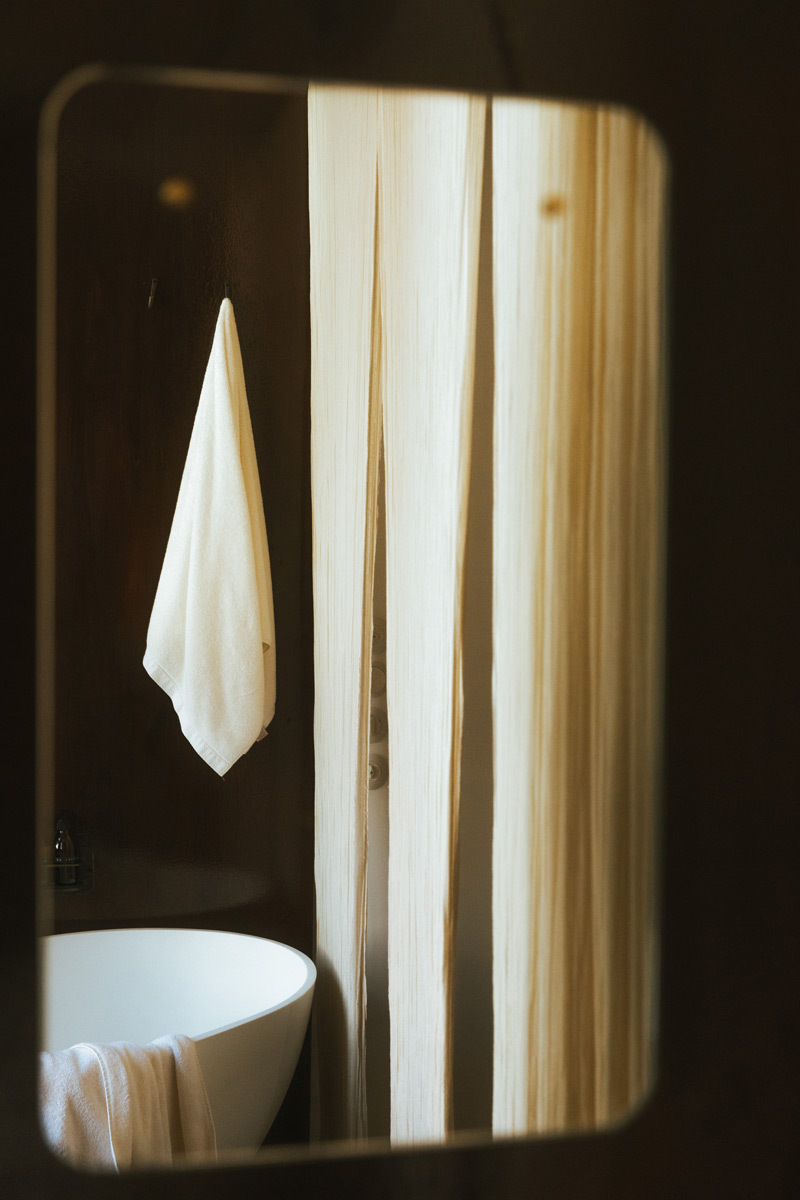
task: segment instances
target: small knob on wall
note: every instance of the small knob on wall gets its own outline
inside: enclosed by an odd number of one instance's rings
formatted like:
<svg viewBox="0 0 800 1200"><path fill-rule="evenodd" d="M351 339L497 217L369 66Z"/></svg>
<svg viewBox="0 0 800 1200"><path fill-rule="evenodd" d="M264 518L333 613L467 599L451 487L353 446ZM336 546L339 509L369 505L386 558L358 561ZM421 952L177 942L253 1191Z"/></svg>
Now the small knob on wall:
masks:
<svg viewBox="0 0 800 1200"><path fill-rule="evenodd" d="M388 762L385 756L381 755L370 755L368 769L368 784L369 790L376 790L384 786L388 781Z"/></svg>
<svg viewBox="0 0 800 1200"><path fill-rule="evenodd" d="M370 732L369 730L370 741L377 742L384 740L387 736L388 728L387 714L380 708L371 710L370 715Z"/></svg>
<svg viewBox="0 0 800 1200"><path fill-rule="evenodd" d="M386 671L383 663L373 663L371 669L371 694L374 696L379 696L384 694L386 690Z"/></svg>
<svg viewBox="0 0 800 1200"><path fill-rule="evenodd" d="M373 621L372 642L372 653L382 653L386 647L386 620L380 617L374 617Z"/></svg>

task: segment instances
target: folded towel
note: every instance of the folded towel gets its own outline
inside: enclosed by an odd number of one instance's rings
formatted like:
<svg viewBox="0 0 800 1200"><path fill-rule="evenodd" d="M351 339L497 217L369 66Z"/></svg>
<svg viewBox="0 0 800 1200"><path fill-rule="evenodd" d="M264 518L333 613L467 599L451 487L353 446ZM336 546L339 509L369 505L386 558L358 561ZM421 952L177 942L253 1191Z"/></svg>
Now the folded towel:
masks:
<svg viewBox="0 0 800 1200"><path fill-rule="evenodd" d="M275 642L273 604L267 534L240 351L232 305L226 298L221 306L188 451L173 521L148 629L144 667L171 698L185 735L199 755L222 776L266 731L275 708Z"/></svg>
<svg viewBox="0 0 800 1200"><path fill-rule="evenodd" d="M217 1159L214 1125L193 1040L183 1035L168 1035L141 1047L124 1041L105 1045L82 1043L61 1051L40 1053L39 1087L41 1124L46 1139L53 1151L77 1168L125 1169L134 1166L161 1165L181 1160Z"/></svg>

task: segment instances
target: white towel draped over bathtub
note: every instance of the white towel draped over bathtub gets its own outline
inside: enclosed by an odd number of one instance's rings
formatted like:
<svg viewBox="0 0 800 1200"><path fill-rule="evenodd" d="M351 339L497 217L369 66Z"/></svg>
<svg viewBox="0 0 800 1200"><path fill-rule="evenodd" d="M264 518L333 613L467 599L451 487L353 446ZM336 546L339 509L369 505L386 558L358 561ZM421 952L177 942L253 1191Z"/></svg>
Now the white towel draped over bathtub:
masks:
<svg viewBox="0 0 800 1200"><path fill-rule="evenodd" d="M261 737L275 712L275 632L269 554L261 492L239 344L232 304L225 298L220 309L148 631L144 667L172 699L183 733L197 752L221 776Z"/></svg>
<svg viewBox="0 0 800 1200"><path fill-rule="evenodd" d="M143 1046L121 1041L105 1045L82 1043L65 1050L40 1053L40 1111L43 1133L52 1150L75 1167L119 1170L137 1166L162 1165L181 1160L217 1160L214 1126L194 1043L184 1035L168 1035Z"/></svg>

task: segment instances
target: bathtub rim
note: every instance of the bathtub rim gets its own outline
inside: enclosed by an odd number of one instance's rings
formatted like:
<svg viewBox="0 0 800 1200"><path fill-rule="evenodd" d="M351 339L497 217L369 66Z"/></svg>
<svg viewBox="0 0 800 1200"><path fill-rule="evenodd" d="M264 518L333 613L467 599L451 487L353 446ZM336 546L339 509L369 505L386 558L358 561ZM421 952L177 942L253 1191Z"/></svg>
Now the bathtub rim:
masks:
<svg viewBox="0 0 800 1200"><path fill-rule="evenodd" d="M113 927L37 935L37 965L39 1012L39 1041L41 1046L44 1024L43 1018L46 993L44 975L45 943L49 940L92 934L103 934L186 933L210 934L228 938L247 939L256 942L267 942L291 953L301 959L306 969L306 977L302 985L288 996L269 1007L252 1012L241 1018L188 1036L196 1043L241 1026L292 1005L315 987L317 976L316 967L312 959L301 950L272 938L226 930L207 929L182 926L146 926Z"/></svg>

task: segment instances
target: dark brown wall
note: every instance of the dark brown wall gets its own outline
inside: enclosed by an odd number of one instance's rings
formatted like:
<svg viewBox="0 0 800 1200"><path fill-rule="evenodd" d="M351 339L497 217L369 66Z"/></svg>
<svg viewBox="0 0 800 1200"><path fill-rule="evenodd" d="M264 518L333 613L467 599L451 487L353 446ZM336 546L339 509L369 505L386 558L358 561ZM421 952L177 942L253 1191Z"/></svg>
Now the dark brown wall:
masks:
<svg viewBox="0 0 800 1200"><path fill-rule="evenodd" d="M328 1195L514 1196L737 1200L795 1194L797 1072L788 1048L796 1025L798 957L798 725L797 368L796 65L800 12L794 0L403 0L371 5L364 0L216 0L121 3L86 0L68 7L7 0L2 12L0 118L4 141L4 286L0 291L6 351L2 452L6 631L13 662L7 678L4 834L12 865L0 878L6 922L1 995L7 1041L0 1094L0 1155L4 1196L142 1194L171 1197ZM656 1097L635 1122L607 1137L354 1160L182 1179L86 1181L59 1171L43 1156L35 1136L33 883L27 848L32 846L34 268L35 121L42 98L68 68L95 59L474 87L627 102L644 109L666 136L673 162L670 499L661 1079Z"/></svg>
<svg viewBox="0 0 800 1200"><path fill-rule="evenodd" d="M68 813L79 852L94 859L90 889L54 891L54 932L135 924L216 928L271 937L313 953L313 637L310 569L308 232L306 98L130 83L95 82L70 98L60 119L57 144L56 663L54 813ZM239 331L270 544L277 645L278 699L268 734L220 780L182 736L171 702L141 667L147 628L215 323L226 283L230 286ZM308 1061L305 1057L288 1103L273 1136L307 1136ZM195 196L183 209L164 204L158 186L172 176L189 181ZM159 279L152 308L147 304L153 276Z"/></svg>
<svg viewBox="0 0 800 1200"><path fill-rule="evenodd" d="M78 843L95 851L92 892L57 896L58 930L131 922L175 920L262 934L312 948L313 686L308 439L309 340L306 121L304 98L97 82L67 102L58 137L56 553L56 808L73 814ZM171 702L141 667L146 633L217 315L226 282L230 284L241 344L270 544L275 609L279 700L268 734L220 780L184 739ZM169 208L158 199L159 184L174 175L192 182L196 199L184 209ZM153 276L159 280L152 309L147 302Z"/></svg>

